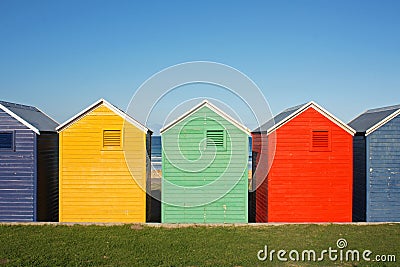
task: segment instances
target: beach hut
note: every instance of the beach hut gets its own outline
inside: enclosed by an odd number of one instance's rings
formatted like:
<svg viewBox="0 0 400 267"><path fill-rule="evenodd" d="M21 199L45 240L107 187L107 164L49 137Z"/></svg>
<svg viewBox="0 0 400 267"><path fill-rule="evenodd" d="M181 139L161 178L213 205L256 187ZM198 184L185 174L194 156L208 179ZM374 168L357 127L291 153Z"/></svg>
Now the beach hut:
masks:
<svg viewBox="0 0 400 267"><path fill-rule="evenodd" d="M148 183L149 173L150 138L152 132L147 128L105 100L101 99L90 106L58 127L60 142L59 146L60 154L60 167L59 178L60 203L59 218L60 222L146 222L146 189Z"/></svg>
<svg viewBox="0 0 400 267"><path fill-rule="evenodd" d="M354 140L354 180L353 217L354 221L381 222L391 221L396 222L400 222L400 105L392 106L368 110L357 117L348 124L357 131Z"/></svg>
<svg viewBox="0 0 400 267"><path fill-rule="evenodd" d="M248 150L250 131L207 100L205 100L172 122L161 129L162 145L162 193L161 222L166 223L246 223L248 219Z"/></svg>
<svg viewBox="0 0 400 267"><path fill-rule="evenodd" d="M0 101L0 221L18 222L27 221L54 221L58 219L58 136L55 129L59 124L36 107Z"/></svg>
<svg viewBox="0 0 400 267"><path fill-rule="evenodd" d="M274 123L267 122L267 127L258 128L252 133L253 147L253 157L256 166L268 163L260 161L260 153L267 153L267 160L272 162L268 175L264 177L255 177L264 179L256 191L256 222L350 222L352 218L352 170L353 166L352 139L355 131L351 128L314 102L309 103L293 107L286 110L274 117ZM275 153L268 151L274 148L261 149L261 142L268 144L272 141L267 139L273 132L276 137L276 143ZM264 137L268 141L259 141Z"/></svg>

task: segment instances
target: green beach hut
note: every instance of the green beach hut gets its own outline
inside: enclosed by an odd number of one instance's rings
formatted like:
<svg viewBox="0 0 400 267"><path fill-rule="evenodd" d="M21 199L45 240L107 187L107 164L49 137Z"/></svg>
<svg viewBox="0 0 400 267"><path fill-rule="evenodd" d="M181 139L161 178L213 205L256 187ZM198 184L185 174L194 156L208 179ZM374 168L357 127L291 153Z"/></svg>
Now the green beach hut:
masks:
<svg viewBox="0 0 400 267"><path fill-rule="evenodd" d="M250 131L245 127L211 103L205 100L172 122L161 129L162 143L162 196L161 219L162 223L248 223L248 150Z"/></svg>

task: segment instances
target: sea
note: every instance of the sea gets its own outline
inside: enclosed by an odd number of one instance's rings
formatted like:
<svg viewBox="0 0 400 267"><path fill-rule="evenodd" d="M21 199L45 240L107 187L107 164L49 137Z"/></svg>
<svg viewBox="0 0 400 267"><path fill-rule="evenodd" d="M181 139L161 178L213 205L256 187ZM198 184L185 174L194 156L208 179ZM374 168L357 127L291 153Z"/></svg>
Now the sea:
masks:
<svg viewBox="0 0 400 267"><path fill-rule="evenodd" d="M151 145L151 157L152 165L155 170L161 170L161 155L162 147L161 140L161 136L152 136ZM250 171L252 167L252 146L251 137L249 137L249 156L248 167Z"/></svg>

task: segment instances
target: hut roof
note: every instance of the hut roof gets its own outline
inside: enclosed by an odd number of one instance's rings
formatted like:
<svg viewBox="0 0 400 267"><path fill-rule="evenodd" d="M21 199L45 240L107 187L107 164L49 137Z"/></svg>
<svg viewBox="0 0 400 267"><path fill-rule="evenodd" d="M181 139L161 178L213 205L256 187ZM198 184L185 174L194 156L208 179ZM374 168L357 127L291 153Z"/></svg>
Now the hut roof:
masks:
<svg viewBox="0 0 400 267"><path fill-rule="evenodd" d="M3 101L0 101L0 109L7 113L14 118L36 133L40 135L40 132L55 132L58 125L56 121L46 114L37 108L32 106L25 105Z"/></svg>
<svg viewBox="0 0 400 267"><path fill-rule="evenodd" d="M395 106L390 106L379 108L371 109L366 111L358 116L348 124L355 129L358 133L362 133L367 135L371 133L379 128L395 117L400 114L400 105L393 105Z"/></svg>

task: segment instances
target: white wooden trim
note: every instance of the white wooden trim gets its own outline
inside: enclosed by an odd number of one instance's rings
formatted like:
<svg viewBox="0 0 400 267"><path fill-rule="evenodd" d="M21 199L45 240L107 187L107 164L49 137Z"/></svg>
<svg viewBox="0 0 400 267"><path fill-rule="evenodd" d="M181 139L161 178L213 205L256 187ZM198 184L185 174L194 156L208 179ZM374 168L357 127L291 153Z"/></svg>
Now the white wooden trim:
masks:
<svg viewBox="0 0 400 267"><path fill-rule="evenodd" d="M125 120L126 120L141 130L146 133L151 130L146 127L113 105L105 100L106 99L100 99L94 103L74 116L57 127L56 130L59 132L63 131L64 129L68 127L72 124L79 119L84 117L93 109L98 106L102 104L104 105Z"/></svg>
<svg viewBox="0 0 400 267"><path fill-rule="evenodd" d="M313 108L326 117L334 123L353 136L355 135L356 131L345 123L333 115L329 112L313 101L311 101L298 109L297 111L291 114L277 124L273 126L267 130L267 134L269 134L274 131L276 130L291 120L299 115L306 110L311 107Z"/></svg>
<svg viewBox="0 0 400 267"><path fill-rule="evenodd" d="M160 134L166 131L178 123L197 111L201 108L205 106L211 109L211 110L225 119L250 136L250 130L227 114L207 100L205 100L200 103L179 117L173 121L168 124L160 130Z"/></svg>
<svg viewBox="0 0 400 267"><path fill-rule="evenodd" d="M0 108L15 119L20 122L27 127L33 131L37 134L40 135L40 133L39 129L38 129L22 118L16 114L14 113L6 107L4 105L0 104Z"/></svg>

